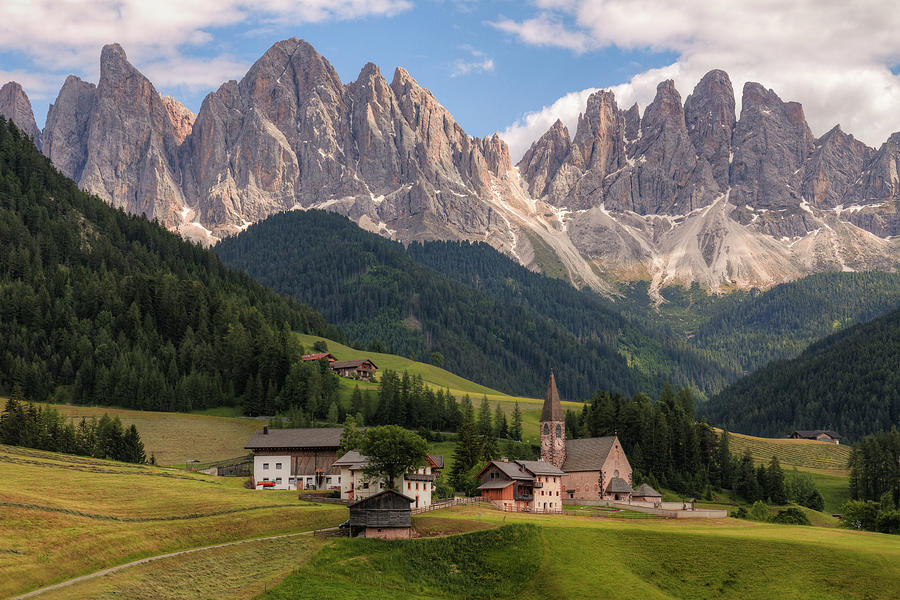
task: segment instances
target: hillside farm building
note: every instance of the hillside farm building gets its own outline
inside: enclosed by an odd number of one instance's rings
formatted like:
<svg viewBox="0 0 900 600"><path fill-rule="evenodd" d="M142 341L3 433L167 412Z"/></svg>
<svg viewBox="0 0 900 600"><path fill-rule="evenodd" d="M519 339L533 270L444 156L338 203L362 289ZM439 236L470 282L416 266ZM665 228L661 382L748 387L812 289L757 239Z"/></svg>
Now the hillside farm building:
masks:
<svg viewBox="0 0 900 600"><path fill-rule="evenodd" d="M789 437L793 439L806 439L836 444L840 444L840 437L836 432L828 430L795 430Z"/></svg>
<svg viewBox="0 0 900 600"><path fill-rule="evenodd" d="M336 358L332 354L327 352L322 353L308 354L302 356L301 359L304 361L313 361L322 359L326 359L330 363L336 362Z"/></svg>
<svg viewBox="0 0 900 600"><path fill-rule="evenodd" d="M292 490L329 489L341 489L340 468L333 466L336 460L343 428L315 428L271 429L265 427L250 438L245 447L253 452L253 484L256 489L288 489Z"/></svg>
<svg viewBox="0 0 900 600"><path fill-rule="evenodd" d="M337 374L342 377L351 378L366 381L373 381L377 370L376 366L371 360L365 359L360 360L336 361L330 364L331 369Z"/></svg>
<svg viewBox="0 0 900 600"><path fill-rule="evenodd" d="M386 487L383 480L366 477L364 470L368 463L368 459L356 451L349 451L333 464L340 469L341 491L341 499L349 501L357 501L380 493ZM443 457L426 455L426 464L412 473L408 473L395 482L395 488L413 501L413 508L422 508L430 505L432 501L433 484L436 474L443 468Z"/></svg>
<svg viewBox="0 0 900 600"><path fill-rule="evenodd" d="M358 537L389 539L404 539L410 537L412 524L411 519L411 504L414 500L394 490L385 490L372 496L367 497L349 505L350 519L350 536Z"/></svg>

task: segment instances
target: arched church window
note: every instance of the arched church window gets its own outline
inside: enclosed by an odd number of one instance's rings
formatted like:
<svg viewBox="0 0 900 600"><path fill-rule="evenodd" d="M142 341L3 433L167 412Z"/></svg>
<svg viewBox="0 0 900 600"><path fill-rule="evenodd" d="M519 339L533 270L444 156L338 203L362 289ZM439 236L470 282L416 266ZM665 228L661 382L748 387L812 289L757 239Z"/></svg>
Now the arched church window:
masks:
<svg viewBox="0 0 900 600"><path fill-rule="evenodd" d="M614 472L614 477L619 477L619 472L620 471L616 470Z"/></svg>
<svg viewBox="0 0 900 600"><path fill-rule="evenodd" d="M559 438L562 436L562 429L560 424L557 424L556 427L556 437Z"/></svg>
<svg viewBox="0 0 900 600"><path fill-rule="evenodd" d="M543 432L545 435L549 435L549 425L546 423L545 423L543 428Z"/></svg>

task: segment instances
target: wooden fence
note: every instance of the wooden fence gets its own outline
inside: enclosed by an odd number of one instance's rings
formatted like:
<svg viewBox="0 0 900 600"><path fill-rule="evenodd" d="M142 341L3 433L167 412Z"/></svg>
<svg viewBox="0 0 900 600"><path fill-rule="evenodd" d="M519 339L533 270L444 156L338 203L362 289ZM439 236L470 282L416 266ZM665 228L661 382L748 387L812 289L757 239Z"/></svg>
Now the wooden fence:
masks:
<svg viewBox="0 0 900 600"><path fill-rule="evenodd" d="M427 506L418 508L414 508L410 511L413 515L452 507L453 506L473 504L481 504L486 502L483 497L455 497L448 499L440 500L433 502Z"/></svg>

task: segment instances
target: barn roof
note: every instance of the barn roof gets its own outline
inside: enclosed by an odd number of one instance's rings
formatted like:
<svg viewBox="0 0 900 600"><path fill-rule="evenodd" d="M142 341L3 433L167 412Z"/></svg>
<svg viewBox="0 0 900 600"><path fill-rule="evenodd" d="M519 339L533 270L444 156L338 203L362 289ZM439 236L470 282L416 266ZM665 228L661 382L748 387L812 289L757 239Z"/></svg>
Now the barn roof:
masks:
<svg viewBox="0 0 900 600"><path fill-rule="evenodd" d="M365 508L366 505L370 503L375 504L375 501L387 495L391 495L396 496L411 503L415 501L414 499L392 489L388 489L350 504L347 508Z"/></svg>
<svg viewBox="0 0 900 600"><path fill-rule="evenodd" d="M543 461L535 461L517 460L516 462L524 467L534 475L548 475L561 476L565 474L562 470L547 462Z"/></svg>
<svg viewBox="0 0 900 600"><path fill-rule="evenodd" d="M616 436L606 436L606 437L566 440L566 455L562 470L566 472L589 471L600 470L605 462L617 438Z"/></svg>
<svg viewBox="0 0 900 600"><path fill-rule="evenodd" d="M642 483L638 488L633 491L633 496L646 497L657 497L662 498L661 494L649 485L646 483Z"/></svg>
<svg viewBox="0 0 900 600"><path fill-rule="evenodd" d="M821 434L825 434L835 439L840 439L840 436L836 432L829 430L795 430L794 434L804 438L814 438Z"/></svg>
<svg viewBox="0 0 900 600"><path fill-rule="evenodd" d="M607 488L607 493L624 493L631 494L633 491L631 487L625 481L625 480L619 477L613 477L610 482Z"/></svg>
<svg viewBox="0 0 900 600"><path fill-rule="evenodd" d="M305 361L318 360L322 358L326 358L333 362L336 358L329 352L322 352L324 353L319 353L302 355L301 359Z"/></svg>
<svg viewBox="0 0 900 600"><path fill-rule="evenodd" d="M362 359L358 360L335 361L330 364L332 369L350 368L357 367L361 366L367 363L371 365L372 367L377 369L376 365L372 361L368 359Z"/></svg>
<svg viewBox="0 0 900 600"><path fill-rule="evenodd" d="M564 417L556 384L553 372L551 371L541 415L541 421L563 421Z"/></svg>
<svg viewBox="0 0 900 600"><path fill-rule="evenodd" d="M492 460L476 475L479 477L488 469L493 465L497 467L504 474L511 479L518 480L532 480L533 476L525 470L525 468L515 462L511 462L502 460Z"/></svg>
<svg viewBox="0 0 900 600"><path fill-rule="evenodd" d="M444 469L444 457L441 455L426 455L426 459L430 458L433 464L432 467L438 469Z"/></svg>
<svg viewBox="0 0 900 600"><path fill-rule="evenodd" d="M340 441L343 430L342 428L294 428L290 429L265 429L254 434L245 445L246 449L301 448L326 448L337 449L340 445Z"/></svg>

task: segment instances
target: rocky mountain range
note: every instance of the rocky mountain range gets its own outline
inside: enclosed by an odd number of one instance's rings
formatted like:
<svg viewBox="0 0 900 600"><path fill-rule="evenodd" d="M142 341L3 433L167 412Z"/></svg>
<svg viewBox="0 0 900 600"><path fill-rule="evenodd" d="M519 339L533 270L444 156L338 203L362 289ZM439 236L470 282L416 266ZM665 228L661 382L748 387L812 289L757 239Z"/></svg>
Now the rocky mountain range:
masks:
<svg viewBox="0 0 900 600"><path fill-rule="evenodd" d="M711 290L772 285L813 272L831 270L894 270L898 267L900 132L875 150L835 128L816 140L806 123L802 107L751 81L744 86L740 116L735 115L734 89L727 73L716 70L705 75L684 102L671 80L660 83L654 100L642 113L637 105L621 109L610 91L593 93L573 135L557 121L513 167L506 144L497 136L471 138L432 94L399 67L389 83L374 64L365 65L356 80L344 85L329 62L304 41L292 39L275 43L239 81L229 81L207 96L196 116L172 97L162 97L115 43L102 49L97 86L70 75L49 111L43 133L37 129L27 98L18 83L0 89L0 112L18 123L62 172L113 205L154 218L191 239L210 244L278 211L317 208L340 212L367 229L406 243L426 239L483 240L532 268L567 275L573 283L608 291L618 279L649 278L652 291L666 284L699 282Z"/></svg>

